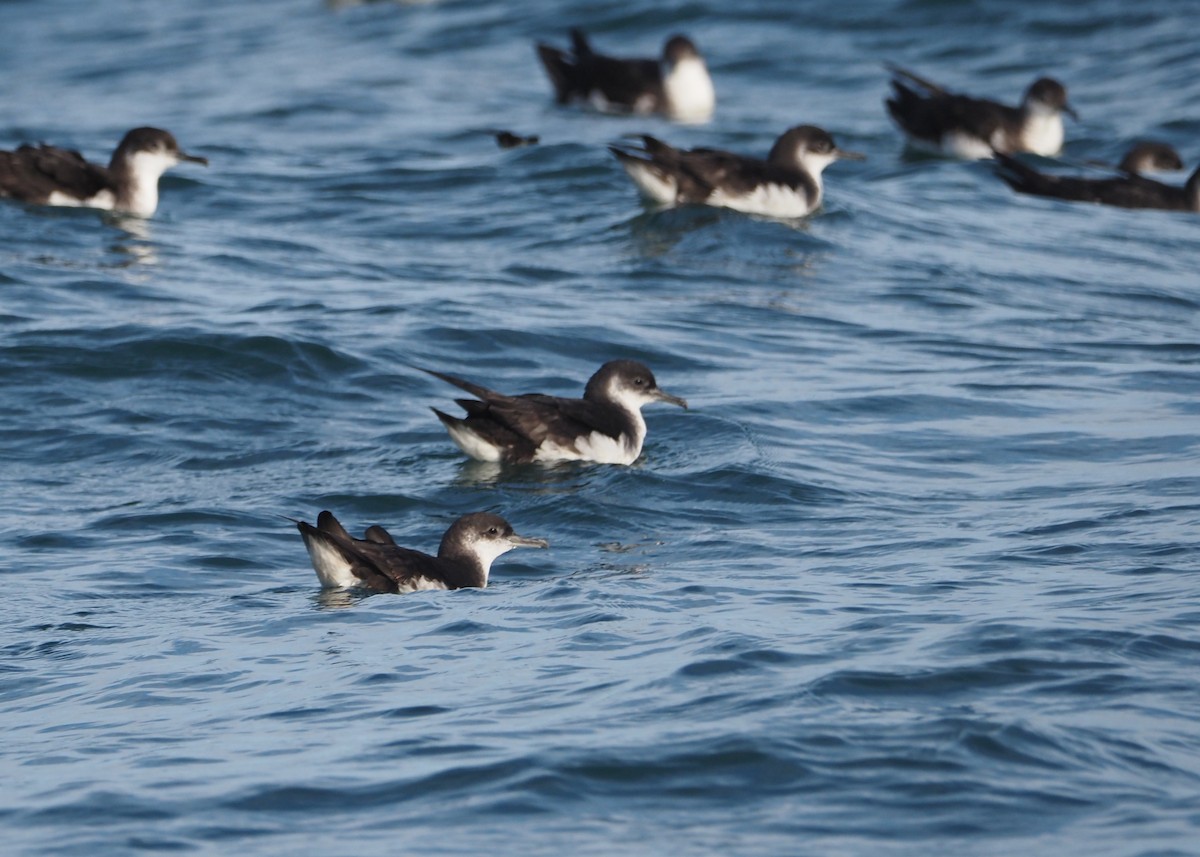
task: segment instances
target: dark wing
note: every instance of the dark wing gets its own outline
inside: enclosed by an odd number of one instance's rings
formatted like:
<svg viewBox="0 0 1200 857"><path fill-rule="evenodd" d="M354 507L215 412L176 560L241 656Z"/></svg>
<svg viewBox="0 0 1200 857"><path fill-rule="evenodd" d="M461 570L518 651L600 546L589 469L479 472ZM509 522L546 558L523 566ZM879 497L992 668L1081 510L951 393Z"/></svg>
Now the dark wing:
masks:
<svg viewBox="0 0 1200 857"><path fill-rule="evenodd" d="M420 552L398 546L383 527L376 525L366 531L367 538L363 540L353 538L329 511L321 511L315 528L304 522L296 522L305 539L317 538L336 548L351 566L351 572L367 587L380 592L397 592L400 586L422 577L440 580L445 578L445 564L433 557Z"/></svg>
<svg viewBox="0 0 1200 857"><path fill-rule="evenodd" d="M950 95L951 93L939 85L908 70L893 63L885 62L884 66L895 77L905 79L911 84L926 91L929 95Z"/></svg>
<svg viewBox="0 0 1200 857"><path fill-rule="evenodd" d="M714 187L718 186L732 194L743 194L752 192L758 186L768 184L795 187L805 183L813 195L816 190L815 183L805 174L791 170L761 159L751 158L720 150L696 149L683 153L683 161L686 167L703 182Z"/></svg>
<svg viewBox="0 0 1200 857"><path fill-rule="evenodd" d="M389 533L381 525L373 525L364 532L365 540L380 544L388 544L395 545L396 543Z"/></svg>
<svg viewBox="0 0 1200 857"><path fill-rule="evenodd" d="M998 166L997 175L1018 192L1072 201L1085 202L1129 208L1184 210L1186 207L1183 190L1140 176L1126 176L1104 179L1092 179L1044 174L1010 156L1000 154L996 155Z"/></svg>
<svg viewBox="0 0 1200 857"><path fill-rule="evenodd" d="M608 147L611 153L624 164L634 164L674 180L676 187L676 200L680 202L702 202L712 193L713 187L690 169L686 161L686 152L677 149L649 135L641 135L642 148L627 144L615 144Z"/></svg>
<svg viewBox="0 0 1200 857"><path fill-rule="evenodd" d="M335 551L348 563L351 573L365 586L376 591L385 592L397 592L397 587L394 582L379 570L374 563L359 554L354 547L354 541L329 512L322 512L315 527L303 521L295 521L297 527L311 555L313 555L312 543L317 542Z"/></svg>
<svg viewBox="0 0 1200 857"><path fill-rule="evenodd" d="M462 420L434 409L438 417L449 426L463 422L471 431L507 452L506 458L515 462L531 461L541 443L555 435L586 435L597 430L615 439L620 436L623 426L610 410L583 399L562 398L540 394L506 395L450 375L429 370L422 370L474 395L478 399L455 399L468 415Z"/></svg>
<svg viewBox="0 0 1200 857"><path fill-rule="evenodd" d="M577 66L578 72L587 93L598 90L610 104L629 109L639 107L645 111L660 110L665 101L661 72L658 60L634 59L617 59L593 53L586 62L580 61ZM648 97L650 101L639 104L639 100Z"/></svg>
<svg viewBox="0 0 1200 857"><path fill-rule="evenodd" d="M110 187L108 171L104 167L88 163L79 152L41 144L37 146L23 145L13 152L0 152L0 196L6 196L33 203L45 203L55 191L65 192L80 198L87 199Z"/></svg>
<svg viewBox="0 0 1200 857"><path fill-rule="evenodd" d="M457 400L468 413L466 421L470 428L486 436L482 430L485 424L522 439L534 450L544 442L556 435L586 435L597 431L616 439L623 429L619 419L614 419L612 411L585 400L554 397L541 394L526 394L517 396L492 398L488 401Z"/></svg>
<svg viewBox="0 0 1200 857"><path fill-rule="evenodd" d="M451 375L427 369L420 370L474 395L481 400L500 399L508 398L506 396L490 389Z"/></svg>
<svg viewBox="0 0 1200 857"><path fill-rule="evenodd" d="M396 545L388 536L389 542L380 542L373 540L352 539L352 550L363 567L370 569L374 576L382 577L388 581L386 591L396 592L402 586L422 577L442 581L446 576L445 564L430 555ZM358 575L359 564L355 564L354 573ZM376 588L370 581L364 579L365 583ZM383 529L373 526L372 531Z"/></svg>
<svg viewBox="0 0 1200 857"><path fill-rule="evenodd" d="M937 142L946 134L953 131L963 131L984 140L991 140L996 132L1019 120L1019 110L992 101L943 92L921 94L897 80L892 80L894 95L885 102L893 118L907 133L916 138Z"/></svg>
<svg viewBox="0 0 1200 857"><path fill-rule="evenodd" d="M576 82L575 65L564 51L540 42L536 47L537 54L555 90L556 101L560 104L566 104L571 98L576 96L578 86Z"/></svg>
<svg viewBox="0 0 1200 857"><path fill-rule="evenodd" d="M1039 172L1018 159L1009 155L997 152L994 156L997 166L995 171L997 176L1018 192L1047 196L1057 196L1055 191L1061 181L1059 177L1052 176Z"/></svg>
<svg viewBox="0 0 1200 857"><path fill-rule="evenodd" d="M557 102L564 103L574 99L588 101L596 91L611 105L619 108L632 109L636 106L648 111L661 109L665 99L659 62L653 59L620 59L597 53L591 49L585 36L579 30L571 30L572 55L543 43L536 46L539 57L555 88ZM638 104L647 94L651 99L649 103Z"/></svg>

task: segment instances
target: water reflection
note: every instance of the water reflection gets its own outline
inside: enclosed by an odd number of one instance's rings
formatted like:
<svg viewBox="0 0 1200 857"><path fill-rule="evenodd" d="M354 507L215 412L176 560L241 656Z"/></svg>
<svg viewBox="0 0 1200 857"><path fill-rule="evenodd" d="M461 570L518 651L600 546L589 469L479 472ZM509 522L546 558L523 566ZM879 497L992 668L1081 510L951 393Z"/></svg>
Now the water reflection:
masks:
<svg viewBox="0 0 1200 857"><path fill-rule="evenodd" d="M135 265L158 265L159 259L156 248L152 241L152 227L149 220L125 214L107 213L104 217L105 223L124 233L124 237L111 245L110 251L124 258L115 265L118 267L131 267Z"/></svg>
<svg viewBox="0 0 1200 857"><path fill-rule="evenodd" d="M572 492L590 483L590 477L593 465L583 462L557 462L541 464L508 464L467 459L463 462L454 480L455 485L462 487L494 486L503 483L506 487L525 490L535 494L551 494Z"/></svg>
<svg viewBox="0 0 1200 857"><path fill-rule="evenodd" d="M316 608L322 610L335 610L351 608L374 593L368 590L360 588L351 588L349 589L323 589L313 597L313 602Z"/></svg>

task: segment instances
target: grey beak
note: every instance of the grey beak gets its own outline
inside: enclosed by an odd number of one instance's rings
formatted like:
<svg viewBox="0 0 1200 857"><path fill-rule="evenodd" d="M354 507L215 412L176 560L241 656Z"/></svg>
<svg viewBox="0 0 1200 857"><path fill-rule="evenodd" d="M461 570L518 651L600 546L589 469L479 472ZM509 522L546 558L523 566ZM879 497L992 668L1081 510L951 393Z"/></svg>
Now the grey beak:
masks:
<svg viewBox="0 0 1200 857"><path fill-rule="evenodd" d="M210 163L206 157L192 155L181 151L178 155L179 160L197 163L206 166Z"/></svg>
<svg viewBox="0 0 1200 857"><path fill-rule="evenodd" d="M866 159L866 155L855 151L843 150L839 148L834 150L838 159L862 161Z"/></svg>
<svg viewBox="0 0 1200 857"><path fill-rule="evenodd" d="M549 543L546 539L525 537L514 533L508 537L508 542L515 547L540 548L549 548Z"/></svg>
<svg viewBox="0 0 1200 857"><path fill-rule="evenodd" d="M1079 116L1076 110L1069 104L1064 104L1063 108L1063 112L1070 116L1074 121L1079 121Z"/></svg>
<svg viewBox="0 0 1200 857"><path fill-rule="evenodd" d="M685 399L670 394L660 389L654 391L654 399L676 405L684 409L688 409L688 405Z"/></svg>

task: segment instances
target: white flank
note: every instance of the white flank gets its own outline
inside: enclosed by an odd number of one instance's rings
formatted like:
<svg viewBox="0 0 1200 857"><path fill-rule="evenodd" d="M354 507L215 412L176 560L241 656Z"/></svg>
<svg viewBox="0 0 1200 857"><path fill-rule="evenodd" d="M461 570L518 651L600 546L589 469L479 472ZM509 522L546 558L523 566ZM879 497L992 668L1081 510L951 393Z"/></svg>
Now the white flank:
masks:
<svg viewBox="0 0 1200 857"><path fill-rule="evenodd" d="M810 201L804 190L777 184L764 184L756 187L751 193L739 195L731 195L718 188L706 199L706 204L746 212L781 218L793 218L806 216L816 208L820 200Z"/></svg>
<svg viewBox="0 0 1200 857"><path fill-rule="evenodd" d="M584 460L598 463L627 465L636 460L641 450L640 442L633 446L625 434L615 439L599 432L594 432L589 435L576 438L571 444L563 446L547 440L539 447L534 460L541 462Z"/></svg>
<svg viewBox="0 0 1200 857"><path fill-rule="evenodd" d="M588 92L587 103L592 109L602 113L623 115L631 113L637 115L646 115L654 112L656 108L656 99L653 93L648 93L641 95L631 104L614 103L609 101L599 89L594 89Z"/></svg>
<svg viewBox="0 0 1200 857"><path fill-rule="evenodd" d="M600 112L611 112L611 107L610 103L600 90L594 89L588 93L587 103L594 109Z"/></svg>
<svg viewBox="0 0 1200 857"><path fill-rule="evenodd" d="M351 566L340 551L330 545L322 537L306 535L304 541L315 571L323 587L328 588L343 588L357 585L361 582L350 570Z"/></svg>
<svg viewBox="0 0 1200 857"><path fill-rule="evenodd" d="M655 112L657 98L651 93L645 93L637 98L631 106L630 111L636 115L645 115Z"/></svg>
<svg viewBox="0 0 1200 857"><path fill-rule="evenodd" d="M585 460L598 463L630 465L640 456L646 433L646 425L640 410L642 406L656 399L637 389L621 386L617 379L612 379L607 390L608 398L628 414L633 424L633 436L622 434L616 439L597 431L577 438L566 446L544 441L536 452L535 460L544 462L568 460Z"/></svg>
<svg viewBox="0 0 1200 857"><path fill-rule="evenodd" d="M648 162L621 160L622 166L643 195L649 200L662 204L672 204L676 201L677 189L677 184L673 177Z"/></svg>
<svg viewBox="0 0 1200 857"><path fill-rule="evenodd" d="M113 210L115 203L114 195L109 190L104 190L89 199L82 199L57 191L53 191L48 198L46 204L53 206L78 207L85 207L106 210Z"/></svg>
<svg viewBox="0 0 1200 857"><path fill-rule="evenodd" d="M465 454L476 460L488 462L500 462L503 457L501 448L487 441L462 424L452 424L446 426L450 437Z"/></svg>
<svg viewBox="0 0 1200 857"><path fill-rule="evenodd" d="M960 158L975 160L991 158L993 145L1003 149L1003 133L998 131L991 144L976 136L965 132L958 131L945 134L942 138L940 148L942 153Z"/></svg>
<svg viewBox="0 0 1200 857"><path fill-rule="evenodd" d="M678 121L688 123L704 122L711 118L715 104L715 93L711 78L703 61L696 57L689 57L678 61L665 77L664 87L670 117Z"/></svg>

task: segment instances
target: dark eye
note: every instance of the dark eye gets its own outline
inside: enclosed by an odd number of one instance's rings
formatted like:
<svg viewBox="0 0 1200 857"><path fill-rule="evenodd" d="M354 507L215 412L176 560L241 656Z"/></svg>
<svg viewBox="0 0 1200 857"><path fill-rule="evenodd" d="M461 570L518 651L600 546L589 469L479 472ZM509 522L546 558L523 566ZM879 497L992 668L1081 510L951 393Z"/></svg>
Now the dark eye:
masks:
<svg viewBox="0 0 1200 857"><path fill-rule="evenodd" d="M491 536L495 536L499 535L499 531L496 526L492 526L487 530L487 534Z"/></svg>
<svg viewBox="0 0 1200 857"><path fill-rule="evenodd" d="M634 384L637 386L645 386L646 382L645 378L638 377L634 379Z"/></svg>

